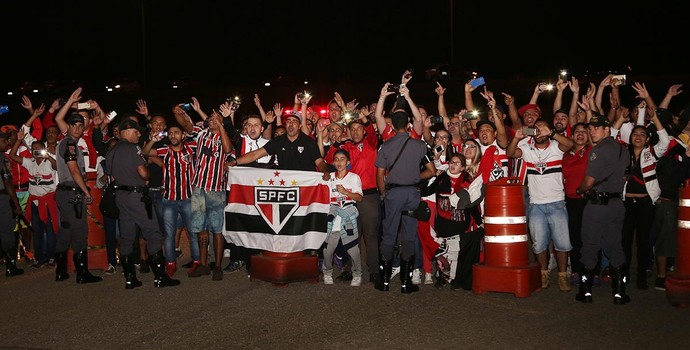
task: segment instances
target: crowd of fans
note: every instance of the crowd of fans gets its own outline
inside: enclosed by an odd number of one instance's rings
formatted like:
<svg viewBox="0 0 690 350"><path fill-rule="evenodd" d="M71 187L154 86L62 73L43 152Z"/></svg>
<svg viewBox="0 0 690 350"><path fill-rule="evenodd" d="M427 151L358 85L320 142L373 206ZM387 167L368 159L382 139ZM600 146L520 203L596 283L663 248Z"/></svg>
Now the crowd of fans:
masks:
<svg viewBox="0 0 690 350"><path fill-rule="evenodd" d="M362 271L369 271L369 282L380 284L386 273L379 271L383 208L382 199L386 194L385 168L376 166L379 148L401 130L394 125L401 115L408 116L404 128L410 138L422 141L427 147L425 159L418 165L422 180L414 185L432 208L431 220L418 222L411 283L472 289L472 265L482 260L484 198L476 186L510 176L525 186L525 203L531 244L542 275L542 289L550 286L550 270L558 269L558 288L565 293L589 270L581 263L583 207L592 199L592 191L581 191L589 156L594 145L591 128L609 128L611 137L627 149L625 189L620 195L626 207L621 237L626 263L624 269L636 268L633 279L638 289L647 289L649 272L655 267L653 286L664 291L666 277L676 255L678 189L689 176L690 110L670 111L671 100L682 93L680 84L670 86L658 104L642 82L627 83L610 74L597 84L582 87L574 76L551 85L537 84L529 101L520 102L508 92L493 91L487 86L467 82L457 103L465 107L459 110L446 109L447 90L438 82L434 106L415 102L411 72L404 73L399 84L387 83L381 88L379 100L366 103L347 101L337 92L328 104L326 117L312 108L309 92L296 92L290 109L277 103L266 110L257 94L252 108L230 99L205 110L197 99L174 106L155 106L163 112L156 112L143 100L135 101L135 112L115 114L94 100L80 101L81 87L71 97L38 104L24 95L21 106L28 116L22 125L2 125L0 143L7 156L4 164L16 194L19 238L12 247L3 246L7 277L22 274L16 258L29 260L32 268L54 267L55 241L62 228L54 194L60 181L56 171L57 148L75 114L83 117L84 131L78 143L90 187L105 188L111 180L105 155L120 139L121 128L135 124L144 131L139 144L151 174L147 188L163 238L167 274L171 277L177 272L177 259L181 259L180 236L188 235L190 247L189 278L213 273L213 280L222 279L222 257L230 257L225 273L249 268L253 251L224 240L219 227L189 230L202 215L207 223L218 220L194 206L193 193L197 187L219 192L227 187L226 173L238 164L268 168L285 167L288 161L275 156L270 142L294 131L310 137L327 169L318 162L309 170L324 171L341 180L350 172L358 177L330 187L337 209L331 216L348 223L329 223L330 230L349 230L349 234L329 235L325 248L324 283L333 284L334 263L341 271L338 278L352 280L351 285L361 286ZM118 253L119 219L104 217L109 266L104 274L115 274L121 258ZM231 145L199 161L201 144L228 137ZM594 276L595 283L609 279L607 248L602 246ZM146 272L148 257L145 239L140 238L136 261L139 271ZM626 88L634 91L635 98L623 102L620 91ZM401 269L393 258L392 276ZM21 228L29 222L33 232ZM541 108L549 101L552 111ZM432 167L435 173L424 175Z"/></svg>

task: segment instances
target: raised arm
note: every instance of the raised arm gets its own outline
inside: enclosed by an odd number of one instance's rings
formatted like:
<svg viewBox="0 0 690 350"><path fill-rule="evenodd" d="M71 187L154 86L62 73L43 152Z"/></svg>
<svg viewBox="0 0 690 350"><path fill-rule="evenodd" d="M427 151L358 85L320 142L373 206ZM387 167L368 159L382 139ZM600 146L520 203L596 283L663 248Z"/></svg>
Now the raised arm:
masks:
<svg viewBox="0 0 690 350"><path fill-rule="evenodd" d="M175 119L180 126L187 134L192 134L194 126L191 119L180 105L177 105L173 107L172 111L174 115Z"/></svg>
<svg viewBox="0 0 690 350"><path fill-rule="evenodd" d="M569 109L568 113L569 123L571 127L572 127L578 123L578 114L577 114L579 95L579 80L572 76L570 81L568 81L568 86L572 93L571 103Z"/></svg>
<svg viewBox="0 0 690 350"><path fill-rule="evenodd" d="M386 124L384 116L384 106L386 98L391 95L395 93L395 92L388 91L388 87L392 84L386 83L381 90L380 94L379 99L376 106L375 116L376 126L379 133L383 133L386 127Z"/></svg>
<svg viewBox="0 0 690 350"><path fill-rule="evenodd" d="M632 87L637 93L637 97L642 99L646 102L646 106L651 109L656 110L657 106L653 99L649 93L644 83L635 82L632 86Z"/></svg>
<svg viewBox="0 0 690 350"><path fill-rule="evenodd" d="M596 89L596 94L595 99L590 101L594 104L591 107L593 111L599 112L600 114L604 115L602 104L603 94L606 88L610 86L614 89L619 89L615 83L613 78L614 74L609 74L601 81L597 90Z"/></svg>
<svg viewBox="0 0 690 350"><path fill-rule="evenodd" d="M78 102L81 98L82 87L75 89L65 103L60 109L55 117L55 121L59 129L62 134L66 133L69 127L65 119L66 116L70 109L73 104Z"/></svg>
<svg viewBox="0 0 690 350"><path fill-rule="evenodd" d="M209 118L207 114L204 113L201 107L199 101L195 98L197 97L192 97L192 101L191 105L193 109L197 112L204 121L208 119Z"/></svg>
<svg viewBox="0 0 690 350"><path fill-rule="evenodd" d="M413 117L413 121L412 125L414 130L418 135L422 135L423 131L423 120L421 113L411 97L410 91L407 86L401 86L399 91L402 97L403 95L412 113Z"/></svg>
<svg viewBox="0 0 690 350"><path fill-rule="evenodd" d="M504 102L508 107L508 115L511 121L513 129L521 128L523 124L518 112L518 108L515 104L515 100L513 96L505 92L501 94L504 96Z"/></svg>
<svg viewBox="0 0 690 350"><path fill-rule="evenodd" d="M668 109L668 108L673 97L674 97L682 93L682 84L675 84L670 86L664 98L660 104L659 104L658 108Z"/></svg>
<svg viewBox="0 0 690 350"><path fill-rule="evenodd" d="M148 122L151 117L148 110L147 103L146 101L142 99L138 99L136 103L137 107L135 111L140 115L144 116L147 121Z"/></svg>

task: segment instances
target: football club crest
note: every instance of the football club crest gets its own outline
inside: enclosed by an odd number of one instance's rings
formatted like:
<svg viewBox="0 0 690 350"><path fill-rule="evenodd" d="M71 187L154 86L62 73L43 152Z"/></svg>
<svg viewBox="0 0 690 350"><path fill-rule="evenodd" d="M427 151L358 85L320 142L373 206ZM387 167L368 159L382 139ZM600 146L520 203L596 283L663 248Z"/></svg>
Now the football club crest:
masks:
<svg viewBox="0 0 690 350"><path fill-rule="evenodd" d="M254 187L255 206L264 220L277 235L283 227L297 210L300 202L299 197L300 193L298 188Z"/></svg>
<svg viewBox="0 0 690 350"><path fill-rule="evenodd" d="M535 169L541 174L543 174L545 169L547 168L547 167L546 163L542 162L538 162L540 163L535 163Z"/></svg>
<svg viewBox="0 0 690 350"><path fill-rule="evenodd" d="M304 150L304 146L298 146L297 149L300 154L302 154Z"/></svg>

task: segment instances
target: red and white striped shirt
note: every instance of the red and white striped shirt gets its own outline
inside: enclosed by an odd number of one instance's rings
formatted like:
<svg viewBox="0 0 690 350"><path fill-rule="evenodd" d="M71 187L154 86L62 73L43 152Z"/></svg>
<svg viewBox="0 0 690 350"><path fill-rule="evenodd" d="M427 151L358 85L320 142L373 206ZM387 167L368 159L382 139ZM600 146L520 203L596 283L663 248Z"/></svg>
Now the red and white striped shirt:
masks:
<svg viewBox="0 0 690 350"><path fill-rule="evenodd" d="M195 125L193 132L197 147L195 155L195 171L192 183L193 186L199 188L209 191L223 191L226 189L227 173L225 165L227 155L222 151L221 136L213 133L207 128L203 129Z"/></svg>
<svg viewBox="0 0 690 350"><path fill-rule="evenodd" d="M163 178L163 189L162 194L164 199L171 200L183 200L190 199L192 194L191 181L194 175L194 154L196 147L196 142L184 142L180 151L173 150L170 145L157 149L157 155L162 158L164 164L162 168Z"/></svg>

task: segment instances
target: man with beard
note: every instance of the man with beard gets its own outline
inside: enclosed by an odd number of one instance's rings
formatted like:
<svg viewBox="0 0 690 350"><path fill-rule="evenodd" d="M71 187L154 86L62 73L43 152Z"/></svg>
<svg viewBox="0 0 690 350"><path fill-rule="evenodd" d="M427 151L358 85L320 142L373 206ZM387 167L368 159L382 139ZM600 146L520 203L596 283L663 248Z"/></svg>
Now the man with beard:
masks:
<svg viewBox="0 0 690 350"><path fill-rule="evenodd" d="M226 194L227 181L226 170L226 162L233 147L229 137L225 130L221 115L214 111L210 117L204 120L203 127L193 125L190 118L180 106L176 106L173 110L176 119L185 132L193 135L197 145L195 156L195 168L192 183L192 223L188 230L198 234L200 253L200 265L192 267L193 271L188 275L193 278L211 274L208 261L209 231L213 236L213 244L216 263L211 280L218 281L223 279L222 263L225 240L223 235L224 211L227 199ZM193 109L205 117L197 100L193 99Z"/></svg>
<svg viewBox="0 0 690 350"><path fill-rule="evenodd" d="M159 133L154 133L145 145L142 152L149 155L149 159L162 170L161 211L163 226L165 236L164 245L166 261L166 272L171 278L177 270L176 260L177 256L175 248L176 234L178 225L177 218L181 218L185 227L191 227L192 214L191 205L192 188L191 183L194 172L194 154L197 144L193 141L185 141L186 136L179 125L171 125L168 130L167 138L168 142L164 147L154 149L154 145L161 141L162 137ZM192 261L192 267L197 267L200 263L200 254L197 233L189 231L189 244Z"/></svg>
<svg viewBox="0 0 690 350"><path fill-rule="evenodd" d="M528 216L529 229L533 242L533 250L541 267L542 289L549 288L548 251L549 245L552 241L555 247L559 273L559 291L567 292L571 290L567 274L568 252L572 249L568 231L568 217L565 202L565 196L562 172L562 164L563 154L572 147L573 141L552 129L546 120L538 119L534 125L537 130L533 138L535 142L518 147L518 142L527 136L523 134L523 129L518 129L506 152L509 157L522 158L527 168L528 186L530 201Z"/></svg>

